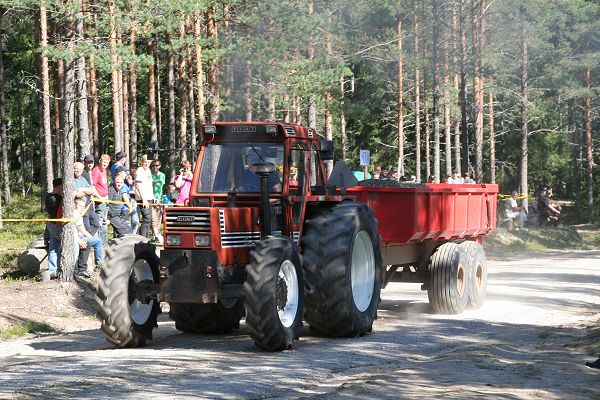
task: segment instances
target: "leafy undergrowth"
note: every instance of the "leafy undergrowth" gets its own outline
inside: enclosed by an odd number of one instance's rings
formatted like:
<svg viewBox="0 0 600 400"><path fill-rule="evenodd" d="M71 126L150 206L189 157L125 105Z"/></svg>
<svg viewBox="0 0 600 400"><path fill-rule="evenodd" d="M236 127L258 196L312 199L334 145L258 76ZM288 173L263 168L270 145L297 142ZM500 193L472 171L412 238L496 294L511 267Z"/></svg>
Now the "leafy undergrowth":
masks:
<svg viewBox="0 0 600 400"><path fill-rule="evenodd" d="M3 227L0 231L0 279L7 280L23 279L24 275L17 269L17 261L21 252L25 250L28 244L36 238L43 234L45 226L45 222L4 222ZM47 216L41 209L39 196L33 196L31 195L26 197L18 196L13 197L11 204L2 208L2 218L9 219L31 219L46 218Z"/></svg>
<svg viewBox="0 0 600 400"><path fill-rule="evenodd" d="M543 227L528 227L521 229L514 229L510 231L503 227L498 228L489 235L484 241L486 251L495 252L522 252L537 251L549 249L562 250L582 250L594 248L600 246L600 228L590 225L579 225L577 226Z"/></svg>
<svg viewBox="0 0 600 400"><path fill-rule="evenodd" d="M51 326L47 324L34 321L27 321L20 323L11 325L7 328L1 331L0 332L0 339L6 340L11 339L17 338L25 336L29 334L46 333L55 332L56 330Z"/></svg>

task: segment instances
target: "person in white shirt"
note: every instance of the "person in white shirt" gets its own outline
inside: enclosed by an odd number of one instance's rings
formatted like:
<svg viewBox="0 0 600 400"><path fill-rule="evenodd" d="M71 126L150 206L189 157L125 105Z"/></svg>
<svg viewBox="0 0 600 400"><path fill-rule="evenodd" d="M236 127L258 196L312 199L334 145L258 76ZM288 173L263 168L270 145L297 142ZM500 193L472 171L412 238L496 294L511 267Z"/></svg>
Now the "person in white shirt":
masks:
<svg viewBox="0 0 600 400"><path fill-rule="evenodd" d="M138 209L139 209L143 220L142 221L140 229L140 234L145 237L151 229L152 219L152 215L151 206L154 201L154 197L150 167L150 161L145 154L141 160L141 166L137 169L135 177L135 195L138 202Z"/></svg>
<svg viewBox="0 0 600 400"><path fill-rule="evenodd" d="M518 205L517 198L517 192L513 191L510 198L509 198L507 207L506 212L506 216L510 219L516 223L517 228L523 228L524 224L527 219L527 216L524 207Z"/></svg>

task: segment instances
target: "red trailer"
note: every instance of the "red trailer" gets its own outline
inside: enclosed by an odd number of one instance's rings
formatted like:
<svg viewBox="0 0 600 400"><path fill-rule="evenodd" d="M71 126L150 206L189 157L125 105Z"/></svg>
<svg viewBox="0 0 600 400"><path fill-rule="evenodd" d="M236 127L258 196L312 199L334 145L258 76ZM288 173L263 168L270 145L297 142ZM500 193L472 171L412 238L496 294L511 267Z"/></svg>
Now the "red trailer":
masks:
<svg viewBox="0 0 600 400"><path fill-rule="evenodd" d="M182 207L166 207L163 216L165 245L157 258L155 245L137 235L115 239L107 249L98 290L98 315L107 338L120 347L142 345L152 336L161 302L168 302L176 328L185 332L224 333L237 328L243 315L251 336L258 346L271 351L292 348L303 320L309 324L312 332L330 336L360 336L371 331L380 300L380 290L390 281L420 282L427 291L433 310L444 313L458 313L468 306L479 307L484 302L488 268L480 239L495 227L497 185L437 185L413 184L408 187L372 187L372 181L358 187L350 170L342 163L337 163L329 180L323 161L333 159L332 142L320 141L312 128L275 122L208 123L202 127L202 142L195 169L189 203Z"/></svg>

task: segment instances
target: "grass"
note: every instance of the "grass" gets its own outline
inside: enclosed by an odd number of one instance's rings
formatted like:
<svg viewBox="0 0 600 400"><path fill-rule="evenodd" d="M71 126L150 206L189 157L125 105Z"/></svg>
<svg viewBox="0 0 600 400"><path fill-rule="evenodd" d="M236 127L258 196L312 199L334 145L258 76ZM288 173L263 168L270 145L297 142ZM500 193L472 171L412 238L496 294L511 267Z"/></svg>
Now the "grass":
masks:
<svg viewBox="0 0 600 400"><path fill-rule="evenodd" d="M26 336L24 335L46 332L55 332L54 328L47 324L33 321L28 321L23 323L12 325L3 331L0 332L0 339L6 340Z"/></svg>
<svg viewBox="0 0 600 400"><path fill-rule="evenodd" d="M20 279L24 276L17 271L17 261L21 252L25 250L28 244L36 238L43 234L45 227L45 222L4 222L3 227L0 231L0 278L5 280ZM19 196L13 196L11 204L7 205L2 208L2 218L27 219L46 218L47 216L41 209L39 195L30 195L25 197Z"/></svg>

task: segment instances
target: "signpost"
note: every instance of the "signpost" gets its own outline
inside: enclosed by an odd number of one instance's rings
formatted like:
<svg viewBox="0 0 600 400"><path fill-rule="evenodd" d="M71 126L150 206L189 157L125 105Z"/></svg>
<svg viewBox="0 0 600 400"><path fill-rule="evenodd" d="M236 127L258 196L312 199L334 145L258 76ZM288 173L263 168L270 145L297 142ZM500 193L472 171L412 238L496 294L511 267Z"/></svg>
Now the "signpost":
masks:
<svg viewBox="0 0 600 400"><path fill-rule="evenodd" d="M360 150L360 166L365 168L364 169L364 180L368 179L368 168L370 164L370 150Z"/></svg>

